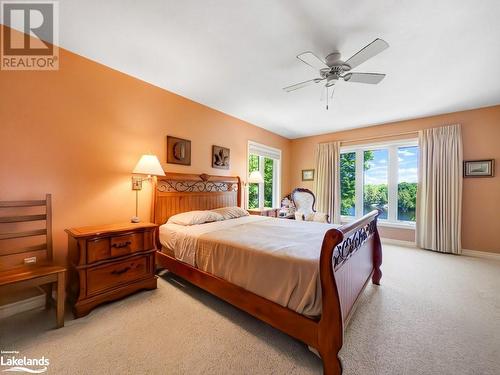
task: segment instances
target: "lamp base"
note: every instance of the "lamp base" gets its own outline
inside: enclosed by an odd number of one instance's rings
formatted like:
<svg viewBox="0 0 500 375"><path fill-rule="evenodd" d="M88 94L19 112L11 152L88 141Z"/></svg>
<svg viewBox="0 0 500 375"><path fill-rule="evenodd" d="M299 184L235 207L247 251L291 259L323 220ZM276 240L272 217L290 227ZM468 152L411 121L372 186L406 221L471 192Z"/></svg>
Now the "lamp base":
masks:
<svg viewBox="0 0 500 375"><path fill-rule="evenodd" d="M137 216L135 216L131 218L131 222L134 223L138 223L140 222L140 218Z"/></svg>

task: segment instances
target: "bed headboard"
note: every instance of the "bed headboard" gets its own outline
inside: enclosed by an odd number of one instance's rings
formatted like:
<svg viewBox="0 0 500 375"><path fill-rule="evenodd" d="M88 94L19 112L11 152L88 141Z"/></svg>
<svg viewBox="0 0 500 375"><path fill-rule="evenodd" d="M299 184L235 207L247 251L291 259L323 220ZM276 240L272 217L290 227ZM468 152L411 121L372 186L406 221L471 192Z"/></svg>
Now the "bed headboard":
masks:
<svg viewBox="0 0 500 375"><path fill-rule="evenodd" d="M196 210L207 210L216 208L241 205L241 182L239 177L223 176L217 176L205 174L200 174L166 173L166 176L157 177L156 183L153 187L154 193L152 213L152 221L157 224L163 224L172 216L179 213Z"/></svg>

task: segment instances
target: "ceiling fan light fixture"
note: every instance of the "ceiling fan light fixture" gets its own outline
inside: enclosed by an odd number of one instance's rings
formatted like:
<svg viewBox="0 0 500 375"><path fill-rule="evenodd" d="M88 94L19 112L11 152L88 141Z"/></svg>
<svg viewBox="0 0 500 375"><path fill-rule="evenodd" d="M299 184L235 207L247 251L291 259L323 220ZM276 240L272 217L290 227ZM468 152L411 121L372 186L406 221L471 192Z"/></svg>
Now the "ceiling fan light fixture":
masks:
<svg viewBox="0 0 500 375"><path fill-rule="evenodd" d="M335 85L336 81L338 80L338 76L334 75L331 75L327 77L327 84L326 82L325 87L330 87L334 85Z"/></svg>

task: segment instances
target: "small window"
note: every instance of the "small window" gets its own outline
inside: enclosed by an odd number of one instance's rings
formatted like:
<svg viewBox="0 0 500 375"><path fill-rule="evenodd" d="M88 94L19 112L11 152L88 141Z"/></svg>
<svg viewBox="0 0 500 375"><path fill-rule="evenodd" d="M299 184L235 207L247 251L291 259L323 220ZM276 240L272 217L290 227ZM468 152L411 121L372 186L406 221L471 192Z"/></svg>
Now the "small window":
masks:
<svg viewBox="0 0 500 375"><path fill-rule="evenodd" d="M264 175L263 173L264 181L264 207L273 207L274 205L273 201L274 169L274 160L270 158L264 157Z"/></svg>
<svg viewBox="0 0 500 375"><path fill-rule="evenodd" d="M248 208L252 209L259 207L259 184L255 183L251 183L248 187ZM248 168L249 172L258 171L260 168L259 163L260 159L258 155L250 154L249 157L249 164Z"/></svg>
<svg viewBox="0 0 500 375"><path fill-rule="evenodd" d="M260 171L263 178L263 183L248 183L247 208L253 208L264 207L275 208L280 206L280 172L281 150L253 142L249 141L248 146L248 175L254 171Z"/></svg>

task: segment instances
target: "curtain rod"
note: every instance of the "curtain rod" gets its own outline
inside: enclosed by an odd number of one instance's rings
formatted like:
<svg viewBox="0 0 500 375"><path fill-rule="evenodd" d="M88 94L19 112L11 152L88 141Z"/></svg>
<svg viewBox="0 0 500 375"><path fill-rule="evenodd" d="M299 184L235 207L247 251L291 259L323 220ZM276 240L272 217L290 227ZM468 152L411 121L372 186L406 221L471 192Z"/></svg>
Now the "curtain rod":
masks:
<svg viewBox="0 0 500 375"><path fill-rule="evenodd" d="M340 143L348 143L362 141L377 139L393 137L404 135L415 134L413 135L418 135L418 130L414 130L416 131L411 131L395 133L377 136L368 137L349 140L343 140L337 141ZM325 143L329 143L333 141L327 141L325 142L320 142L321 144Z"/></svg>

